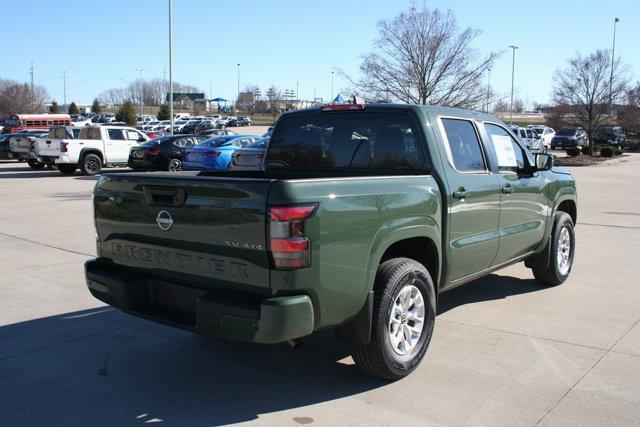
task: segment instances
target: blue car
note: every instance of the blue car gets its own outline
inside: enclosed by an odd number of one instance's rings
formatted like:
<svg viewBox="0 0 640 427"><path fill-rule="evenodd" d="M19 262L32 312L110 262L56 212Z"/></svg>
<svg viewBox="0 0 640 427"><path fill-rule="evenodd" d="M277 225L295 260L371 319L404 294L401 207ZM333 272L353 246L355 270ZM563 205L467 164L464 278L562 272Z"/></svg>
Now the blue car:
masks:
<svg viewBox="0 0 640 427"><path fill-rule="evenodd" d="M234 152L256 141L260 137L253 135L226 135L222 136L218 136L208 139L193 147L186 149L182 166L182 170L227 170L230 163Z"/></svg>

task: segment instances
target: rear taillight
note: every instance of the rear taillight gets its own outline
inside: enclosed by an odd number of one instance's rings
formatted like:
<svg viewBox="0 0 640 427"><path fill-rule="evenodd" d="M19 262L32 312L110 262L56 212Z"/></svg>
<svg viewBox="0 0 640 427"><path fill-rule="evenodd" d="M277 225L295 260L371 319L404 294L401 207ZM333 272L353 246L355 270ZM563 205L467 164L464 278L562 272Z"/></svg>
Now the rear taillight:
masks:
<svg viewBox="0 0 640 427"><path fill-rule="evenodd" d="M63 152L67 152L67 148L68 144L67 142L61 142L60 147L60 151Z"/></svg>
<svg viewBox="0 0 640 427"><path fill-rule="evenodd" d="M272 206L269 210L269 251L272 262L275 269L284 270L289 270L306 268L310 266L310 242L306 234L305 225L307 219L313 215L317 207L314 203L306 205L280 206Z"/></svg>
<svg viewBox="0 0 640 427"><path fill-rule="evenodd" d="M203 155L209 157L216 157L220 155L222 153L219 151L206 151L208 152L204 152Z"/></svg>
<svg viewBox="0 0 640 427"><path fill-rule="evenodd" d="M29 149L32 150L34 149L34 141L31 141L30 139L29 144Z"/></svg>
<svg viewBox="0 0 640 427"><path fill-rule="evenodd" d="M160 150L158 149L152 149L148 150L148 152L149 154L156 155L160 154Z"/></svg>

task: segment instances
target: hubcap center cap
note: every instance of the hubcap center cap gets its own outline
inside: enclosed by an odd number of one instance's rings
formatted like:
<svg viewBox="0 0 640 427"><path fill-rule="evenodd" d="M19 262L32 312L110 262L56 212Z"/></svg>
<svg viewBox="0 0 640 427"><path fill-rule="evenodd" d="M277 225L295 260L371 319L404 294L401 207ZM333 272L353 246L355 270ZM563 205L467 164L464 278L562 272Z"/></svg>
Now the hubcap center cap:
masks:
<svg viewBox="0 0 640 427"><path fill-rule="evenodd" d="M407 314L405 313L403 313L401 317L401 319L400 319L402 324L406 324L407 322Z"/></svg>

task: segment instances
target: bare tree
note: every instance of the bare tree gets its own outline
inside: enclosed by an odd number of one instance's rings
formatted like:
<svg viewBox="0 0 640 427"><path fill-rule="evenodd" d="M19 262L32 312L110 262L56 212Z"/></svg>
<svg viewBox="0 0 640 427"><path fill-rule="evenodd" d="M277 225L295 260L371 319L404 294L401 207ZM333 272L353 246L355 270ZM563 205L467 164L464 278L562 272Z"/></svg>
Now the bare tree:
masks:
<svg viewBox="0 0 640 427"><path fill-rule="evenodd" d="M568 113L568 106L560 104L549 108L544 114L545 120L545 124L553 129L557 130L563 127L565 123L565 118Z"/></svg>
<svg viewBox="0 0 640 427"><path fill-rule="evenodd" d="M627 99L626 104L618 113L618 123L627 131L640 136L640 82L637 82L635 86L627 92Z"/></svg>
<svg viewBox="0 0 640 427"><path fill-rule="evenodd" d="M612 65L610 50L598 50L584 57L578 53L575 57L569 60L566 67L555 72L554 77L553 97L556 104L568 106L570 113L585 130L589 140L589 152L593 152L593 136L598 126L602 124L604 118L608 115L610 107L610 99L614 102L626 93L628 85L628 66L624 65L619 58L615 58Z"/></svg>
<svg viewBox="0 0 640 427"><path fill-rule="evenodd" d="M0 114L5 115L31 113L37 113L46 112L45 103L48 98L48 94L45 88L41 86L35 86L33 90L27 83L20 83L10 80L0 79Z"/></svg>
<svg viewBox="0 0 640 427"><path fill-rule="evenodd" d="M363 56L360 70L362 77L356 80L341 71L344 77L354 86L355 92L365 95L367 98L393 100L416 104L432 104L472 108L482 108L486 103L487 92L484 83L485 74L499 55L492 52L482 57L472 45L480 31L471 27L460 29L452 12L428 8L425 0L418 4L414 3L410 9L388 20L378 22L378 37L373 43L374 51Z"/></svg>
<svg viewBox="0 0 640 427"><path fill-rule="evenodd" d="M168 81L157 78L147 81L138 79L129 83L125 88L116 88L110 89L100 94L99 99L102 104L117 106L122 104L129 99L134 105L139 105L142 98L144 105L151 106L159 106L165 102L168 91ZM179 93L190 93L201 92L198 88L192 85L186 85L178 82L173 83L174 92Z"/></svg>

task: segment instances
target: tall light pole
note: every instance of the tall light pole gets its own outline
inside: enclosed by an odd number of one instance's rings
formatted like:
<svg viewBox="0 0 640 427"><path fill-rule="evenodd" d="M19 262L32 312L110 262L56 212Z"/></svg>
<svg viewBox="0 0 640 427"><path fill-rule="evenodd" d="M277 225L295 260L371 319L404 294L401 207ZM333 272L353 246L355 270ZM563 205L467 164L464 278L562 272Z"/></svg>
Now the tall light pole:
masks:
<svg viewBox="0 0 640 427"><path fill-rule="evenodd" d="M140 83L139 83L140 103L140 107L141 115L145 114L144 113L143 93L143 88L142 73L144 70L143 66L140 68L135 70L139 72L139 79Z"/></svg>
<svg viewBox="0 0 640 427"><path fill-rule="evenodd" d="M172 0L168 0L168 4L169 10L168 12L169 16L169 103L170 125L170 131L172 135L174 132L174 122L173 103L172 68L172 11Z"/></svg>
<svg viewBox="0 0 640 427"><path fill-rule="evenodd" d="M512 79L511 86L510 107L510 124L513 124L513 94L514 90L515 62L515 52L518 47L517 45L510 45L509 48L513 49L512 64Z"/></svg>
<svg viewBox="0 0 640 427"><path fill-rule="evenodd" d="M609 102L610 114L613 115L612 94L612 87L613 79L614 65L615 51L616 29L617 24L620 20L617 16L614 20L613 41L611 62L610 79Z"/></svg>
<svg viewBox="0 0 640 427"><path fill-rule="evenodd" d="M321 102L319 103L322 103L322 99L323 87L319 85L313 87L314 93L314 104L318 98L317 99L316 92L316 88L320 88L321 90L321 99L320 97Z"/></svg>
<svg viewBox="0 0 640 427"><path fill-rule="evenodd" d="M489 68L488 71L487 89L486 100L486 111L487 115L489 113L490 95L490 82L491 72L491 68Z"/></svg>
<svg viewBox="0 0 640 427"><path fill-rule="evenodd" d="M63 70L63 91L64 95L63 96L64 102L64 106L66 106L66 70Z"/></svg>
<svg viewBox="0 0 640 427"><path fill-rule="evenodd" d="M240 63L237 63L237 95L236 106L239 110L239 106L240 84Z"/></svg>
<svg viewBox="0 0 640 427"><path fill-rule="evenodd" d="M334 71L331 71L331 101L333 104L334 96Z"/></svg>

